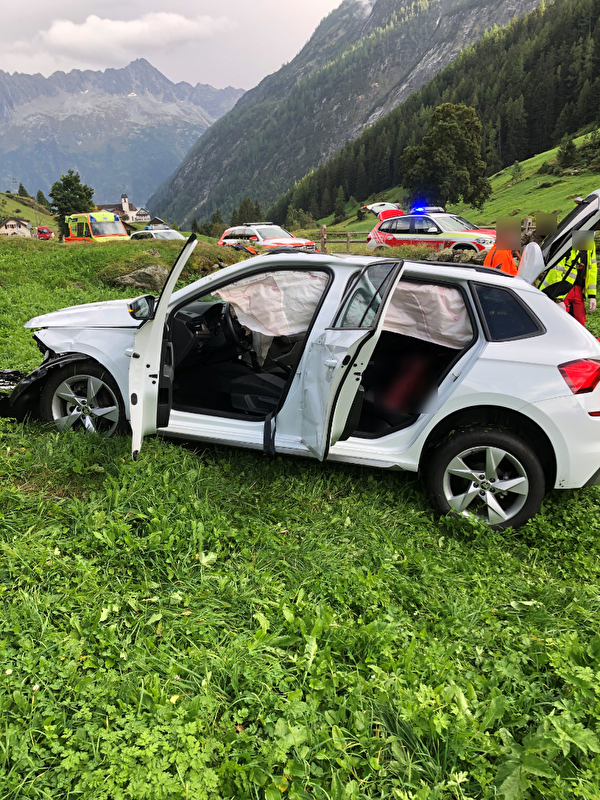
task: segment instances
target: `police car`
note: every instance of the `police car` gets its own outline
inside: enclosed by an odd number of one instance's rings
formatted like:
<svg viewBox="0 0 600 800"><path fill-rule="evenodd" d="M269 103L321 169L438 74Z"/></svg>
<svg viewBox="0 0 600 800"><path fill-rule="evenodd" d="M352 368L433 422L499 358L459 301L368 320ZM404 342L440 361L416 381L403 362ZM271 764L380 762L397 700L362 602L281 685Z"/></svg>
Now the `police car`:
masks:
<svg viewBox="0 0 600 800"><path fill-rule="evenodd" d="M413 209L410 214L385 219L377 224L367 237L367 249L371 251L384 250L405 245L425 245L436 250L450 249L480 252L488 251L495 242L496 232L491 228L480 228L460 216L445 212L439 207L435 209L421 208Z"/></svg>

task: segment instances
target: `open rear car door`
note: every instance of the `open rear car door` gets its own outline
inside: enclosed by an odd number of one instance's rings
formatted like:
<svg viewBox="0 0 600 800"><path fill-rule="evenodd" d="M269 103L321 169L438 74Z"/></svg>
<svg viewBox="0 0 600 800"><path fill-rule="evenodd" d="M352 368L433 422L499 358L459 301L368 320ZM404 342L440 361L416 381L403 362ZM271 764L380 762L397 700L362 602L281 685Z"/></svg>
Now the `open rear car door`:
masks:
<svg viewBox="0 0 600 800"><path fill-rule="evenodd" d="M588 195L564 218L558 227L556 233L546 238L541 247L546 269L550 269L556 266L565 256L569 254L572 247L572 236L574 231L596 231L600 226L600 190L594 190Z"/></svg>
<svg viewBox="0 0 600 800"><path fill-rule="evenodd" d="M352 424L360 414L362 404L361 377L375 348L382 329L383 319L393 291L401 276L403 261L377 261L365 267L351 285L342 302L332 326L313 342L308 352L303 372L302 398L303 414L301 433L302 442L320 461L326 458L330 447L343 437L346 429L353 429Z"/></svg>
<svg viewBox="0 0 600 800"><path fill-rule="evenodd" d="M165 324L170 299L178 279L197 243L196 236L192 234L180 253L156 302L149 296L139 298L131 303L129 312L143 322L136 332L129 373L130 422L132 431L132 459L137 460L144 435L156 432L157 428L166 426L170 412L173 372L172 346L166 335Z"/></svg>

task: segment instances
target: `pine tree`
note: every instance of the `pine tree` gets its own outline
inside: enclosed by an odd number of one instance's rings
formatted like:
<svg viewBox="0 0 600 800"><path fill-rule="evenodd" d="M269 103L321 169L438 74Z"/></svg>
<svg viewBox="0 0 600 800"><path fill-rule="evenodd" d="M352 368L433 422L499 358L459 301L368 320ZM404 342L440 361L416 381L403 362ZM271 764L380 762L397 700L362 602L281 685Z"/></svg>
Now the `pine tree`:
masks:
<svg viewBox="0 0 600 800"><path fill-rule="evenodd" d="M259 202L258 201L255 203L254 210L254 221L263 221L264 217L264 212L263 212Z"/></svg>
<svg viewBox="0 0 600 800"><path fill-rule="evenodd" d="M296 209L290 204L287 211L284 227L286 230L291 231L298 229L300 226L297 217L298 213Z"/></svg>
<svg viewBox="0 0 600 800"><path fill-rule="evenodd" d="M234 208L232 212L230 223L230 227L234 227L239 225L240 223L239 213L237 208Z"/></svg>
<svg viewBox="0 0 600 800"><path fill-rule="evenodd" d="M345 204L345 196L344 189L342 185L340 185L337 191L335 200L334 211L334 225L346 219Z"/></svg>
<svg viewBox="0 0 600 800"><path fill-rule="evenodd" d="M523 170L522 166L519 161L515 161L512 168L511 175L512 181L515 183L519 182L523 176Z"/></svg>
<svg viewBox="0 0 600 800"><path fill-rule="evenodd" d="M21 182L20 184L19 182L19 186L17 194L21 197L30 197L29 193L27 191Z"/></svg>
<svg viewBox="0 0 600 800"><path fill-rule="evenodd" d="M50 203L42 191L43 190L38 190L36 197L37 202L48 209L50 209Z"/></svg>
<svg viewBox="0 0 600 800"><path fill-rule="evenodd" d="M309 212L312 217L315 220L319 219L320 215L320 208L315 196L314 195L311 199L309 206Z"/></svg>
<svg viewBox="0 0 600 800"><path fill-rule="evenodd" d="M191 232L196 234L200 234L201 232L200 227L195 216L194 217L191 226Z"/></svg>
<svg viewBox="0 0 600 800"><path fill-rule="evenodd" d="M213 224L224 225L224 222L219 208L217 208L213 214L211 219L211 223Z"/></svg>
<svg viewBox="0 0 600 800"><path fill-rule="evenodd" d="M368 185L364 162L364 147L359 151L363 153L363 158L359 160L357 164L355 189L354 193L359 200L364 201L368 195Z"/></svg>
<svg viewBox="0 0 600 800"><path fill-rule="evenodd" d="M239 216L241 224L253 222L259 220L254 220L255 208L254 204L248 197L244 197L240 205L239 210Z"/></svg>
<svg viewBox="0 0 600 800"><path fill-rule="evenodd" d="M320 217L326 217L330 215L333 210L333 206L330 193L328 187L325 187L322 197L320 213Z"/></svg>
<svg viewBox="0 0 600 800"><path fill-rule="evenodd" d="M557 163L563 168L573 166L576 160L577 154L577 149L573 139L573 137L565 135L562 140L557 155Z"/></svg>

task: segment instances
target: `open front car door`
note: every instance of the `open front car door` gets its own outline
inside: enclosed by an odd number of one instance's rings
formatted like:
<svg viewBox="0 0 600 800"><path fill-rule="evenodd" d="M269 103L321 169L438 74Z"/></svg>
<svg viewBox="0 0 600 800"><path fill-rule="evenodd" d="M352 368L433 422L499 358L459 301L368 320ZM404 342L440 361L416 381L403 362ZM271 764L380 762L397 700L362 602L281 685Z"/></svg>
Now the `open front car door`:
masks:
<svg viewBox="0 0 600 800"><path fill-rule="evenodd" d="M165 335L165 323L170 299L178 279L197 243L195 235L192 234L179 255L169 275L157 302L152 298L144 296L131 304L130 311L135 318L143 320L140 328L136 331L129 373L130 422L132 431L132 459L137 460L144 435L156 432L158 426L163 427L168 423L171 394L173 370L171 346ZM157 417L160 411L161 417L160 426Z"/></svg>
<svg viewBox="0 0 600 800"><path fill-rule="evenodd" d="M346 430L352 431L362 407L361 378L379 338L386 310L393 291L401 276L403 261L377 261L364 268L353 282L343 299L333 324L310 347L304 367L302 392L303 414L301 433L302 442L320 461L326 458L330 447L343 438Z"/></svg>

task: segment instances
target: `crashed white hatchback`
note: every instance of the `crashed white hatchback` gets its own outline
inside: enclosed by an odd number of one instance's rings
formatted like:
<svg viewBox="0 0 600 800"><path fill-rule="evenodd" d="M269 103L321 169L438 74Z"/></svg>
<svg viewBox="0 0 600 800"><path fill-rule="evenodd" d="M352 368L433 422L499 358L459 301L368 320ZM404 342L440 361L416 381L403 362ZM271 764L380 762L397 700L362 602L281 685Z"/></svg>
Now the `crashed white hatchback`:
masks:
<svg viewBox="0 0 600 800"><path fill-rule="evenodd" d="M173 437L251 447L269 454L284 453L422 473L439 511L477 517L499 528L520 525L538 511L546 489L585 487L600 482L600 344L580 325L524 279L469 265L425 263L335 255L272 253L222 269L174 293L173 288L195 244L193 235L182 251L158 300L150 296L75 307L37 317L27 322L46 357L42 365L17 386L11 399L16 412L37 411L60 429L81 428L110 435L131 425L133 458L138 458L143 436L159 432Z"/></svg>

